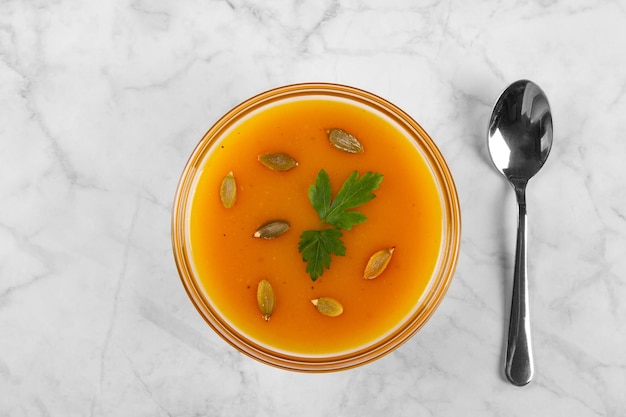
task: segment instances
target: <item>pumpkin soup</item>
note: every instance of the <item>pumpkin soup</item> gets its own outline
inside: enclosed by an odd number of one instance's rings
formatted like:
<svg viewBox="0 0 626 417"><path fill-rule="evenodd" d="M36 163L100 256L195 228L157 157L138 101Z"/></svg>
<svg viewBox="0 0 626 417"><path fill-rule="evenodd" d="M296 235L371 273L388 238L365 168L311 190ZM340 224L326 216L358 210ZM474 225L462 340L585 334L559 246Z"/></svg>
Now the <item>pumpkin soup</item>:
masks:
<svg viewBox="0 0 626 417"><path fill-rule="evenodd" d="M227 128L212 144L198 168L190 192L187 223L189 252L195 275L213 309L234 329L267 349L301 357L324 357L360 350L388 335L415 311L439 262L444 224L442 198L436 181L422 151L392 117L341 97L316 95L291 98L258 108ZM299 246L304 231L334 228L321 220L309 197L309 190L322 170L327 173L334 199L345 181L356 172L360 178L368 172L382 175L379 186L372 191L374 198L350 210L362 213L366 219L347 230L338 228L346 254L330 254L330 263L319 276L311 277ZM330 299L341 307L340 314L321 314L319 305L326 305ZM260 226L280 227L280 233L260 240ZM274 155L283 155L281 161L266 163ZM288 164L288 169L272 169L272 163L278 165ZM332 138L329 132L341 132L340 138ZM345 140L343 148L332 142ZM361 147L356 146L352 139L357 139Z"/></svg>

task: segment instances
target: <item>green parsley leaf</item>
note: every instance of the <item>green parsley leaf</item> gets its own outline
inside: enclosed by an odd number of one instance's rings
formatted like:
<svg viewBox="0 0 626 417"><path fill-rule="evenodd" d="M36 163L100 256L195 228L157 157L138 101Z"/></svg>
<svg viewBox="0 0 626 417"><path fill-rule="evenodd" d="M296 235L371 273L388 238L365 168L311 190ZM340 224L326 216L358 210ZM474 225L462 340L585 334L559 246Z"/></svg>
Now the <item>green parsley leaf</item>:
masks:
<svg viewBox="0 0 626 417"><path fill-rule="evenodd" d="M353 172L346 180L333 200L332 195L332 189L328 174L322 168L316 177L315 184L310 186L308 192L309 200L322 221L335 228L316 230L309 230L302 233L299 244L299 252L302 253L303 261L307 263L306 271L314 282L324 272L324 268L329 269L332 255L345 256L346 249L340 238L343 236L341 229L348 231L354 226L366 221L368 217L357 211L347 211L366 203L375 197L373 193L381 184L384 175L368 171L359 178L357 170Z"/></svg>
<svg viewBox="0 0 626 417"><path fill-rule="evenodd" d="M339 229L334 228L319 230L309 230L302 233L300 237L298 248L302 255L303 261L307 262L306 271L314 282L324 272L324 268L329 269L331 260L331 254L338 256L345 256L345 247L343 243L340 239L343 235Z"/></svg>
<svg viewBox="0 0 626 417"><path fill-rule="evenodd" d="M309 199L313 207L317 212L321 220L323 220L330 209L332 197L332 192L330 180L325 170L321 169L316 177L315 184L310 186L308 192Z"/></svg>
<svg viewBox="0 0 626 417"><path fill-rule="evenodd" d="M312 205L317 212L321 220L330 225L349 231L355 225L362 223L368 219L361 213L353 211L349 212L345 211L367 203L376 196L372 193L380 186L383 178L382 174L371 172L364 173L359 179L357 171L354 171L346 180L332 202L331 200L332 192L329 178L327 173L322 168L316 178L315 185L311 185L309 189L309 199Z"/></svg>

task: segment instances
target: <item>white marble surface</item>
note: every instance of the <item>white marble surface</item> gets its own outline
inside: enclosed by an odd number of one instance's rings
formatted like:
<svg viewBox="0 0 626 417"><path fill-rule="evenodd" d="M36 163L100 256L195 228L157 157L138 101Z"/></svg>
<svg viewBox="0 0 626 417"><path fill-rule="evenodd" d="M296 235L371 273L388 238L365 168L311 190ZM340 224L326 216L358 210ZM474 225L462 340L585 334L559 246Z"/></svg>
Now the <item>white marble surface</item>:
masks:
<svg viewBox="0 0 626 417"><path fill-rule="evenodd" d="M626 412L626 56L626 4L622 1L563 0L509 1L253 1L7 0L0 2L0 416L10 416L625 416ZM454 173L462 205L463 239L457 272L445 300L427 326L399 350L372 364L346 372L318 375L291 373L259 364L228 347L199 317L185 294L174 265L170 242L170 211L177 180L191 150L210 125L235 104L268 88L300 81L339 82L367 89L403 107L434 137ZM512 190L490 165L484 137L491 106L505 85L522 77L536 81L549 96L554 115L555 141L549 162L529 186L529 266L536 380L521 389L505 382L501 367L510 296L516 213Z"/></svg>

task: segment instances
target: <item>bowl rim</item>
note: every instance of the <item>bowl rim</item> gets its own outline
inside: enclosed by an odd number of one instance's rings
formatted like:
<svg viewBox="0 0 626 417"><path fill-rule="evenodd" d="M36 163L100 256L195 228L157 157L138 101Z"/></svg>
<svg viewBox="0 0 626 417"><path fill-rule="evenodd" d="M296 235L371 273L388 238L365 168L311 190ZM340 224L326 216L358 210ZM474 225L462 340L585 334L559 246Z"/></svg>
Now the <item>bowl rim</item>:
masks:
<svg viewBox="0 0 626 417"><path fill-rule="evenodd" d="M373 361L393 351L410 339L415 333L425 325L441 303L449 287L455 271L460 250L461 232L460 201L451 172L437 145L422 127L408 114L384 98L362 89L342 84L319 82L289 84L274 88L255 95L239 103L217 120L202 137L196 145L187 161L179 179L173 203L171 221L171 239L174 258L180 279L193 305L210 327L226 342L240 352L265 364L284 369L303 372L328 372L350 369ZM197 169L215 141L229 126L238 121L245 115L265 105L292 97L321 95L340 98L358 102L386 115L410 133L410 140L415 141L431 170L441 194L444 228L439 258L427 291L427 295L418 308L394 330L375 342L364 347L350 352L318 357L312 357L275 351L248 338L231 326L205 302L200 285L195 279L185 233L188 199Z"/></svg>

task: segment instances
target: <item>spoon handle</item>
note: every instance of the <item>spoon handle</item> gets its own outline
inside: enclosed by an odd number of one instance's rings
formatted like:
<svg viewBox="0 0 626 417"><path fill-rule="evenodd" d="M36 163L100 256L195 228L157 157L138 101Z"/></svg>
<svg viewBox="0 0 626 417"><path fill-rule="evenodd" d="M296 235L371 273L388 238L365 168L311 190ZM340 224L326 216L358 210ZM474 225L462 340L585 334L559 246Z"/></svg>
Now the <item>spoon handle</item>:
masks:
<svg viewBox="0 0 626 417"><path fill-rule="evenodd" d="M527 217L525 191L525 184L514 186L518 204L519 211L514 276L509 330L505 362L505 373L509 381L514 385L521 386L528 384L533 377L534 369L531 342L527 278L526 221Z"/></svg>

